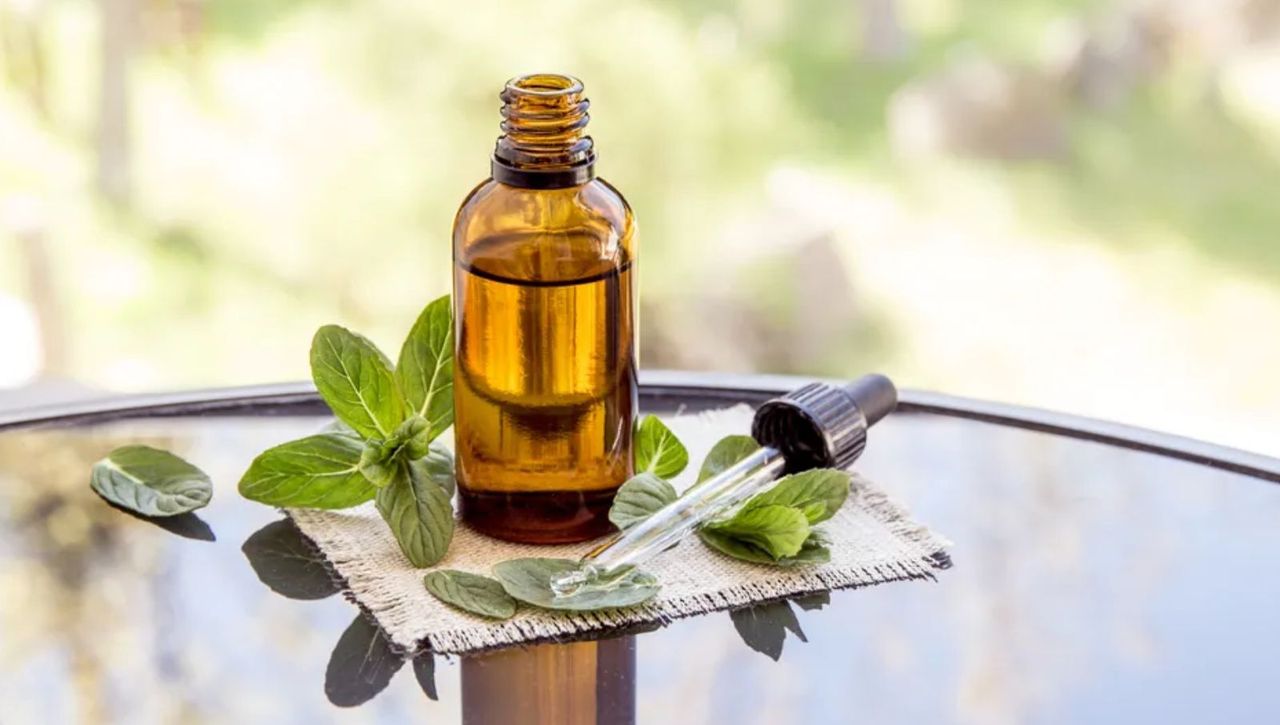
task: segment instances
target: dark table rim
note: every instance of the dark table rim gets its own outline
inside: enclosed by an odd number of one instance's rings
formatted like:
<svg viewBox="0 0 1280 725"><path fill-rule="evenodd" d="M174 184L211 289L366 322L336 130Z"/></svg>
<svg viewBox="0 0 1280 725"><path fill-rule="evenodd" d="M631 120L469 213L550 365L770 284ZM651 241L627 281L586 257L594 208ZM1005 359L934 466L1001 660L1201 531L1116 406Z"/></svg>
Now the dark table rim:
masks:
<svg viewBox="0 0 1280 725"><path fill-rule="evenodd" d="M1173 458L1274 482L1280 482L1280 459L1180 436L1112 422L1029 407L987 401L918 390L902 390L896 415L928 414L946 416L1070 437ZM116 397L0 413L0 431L94 424L145 417L177 417L255 415L322 415L326 410L310 382L267 385ZM645 409L673 411L746 402L754 405L811 381L805 378L770 375L744 375L675 371L646 371L641 374L641 396Z"/></svg>

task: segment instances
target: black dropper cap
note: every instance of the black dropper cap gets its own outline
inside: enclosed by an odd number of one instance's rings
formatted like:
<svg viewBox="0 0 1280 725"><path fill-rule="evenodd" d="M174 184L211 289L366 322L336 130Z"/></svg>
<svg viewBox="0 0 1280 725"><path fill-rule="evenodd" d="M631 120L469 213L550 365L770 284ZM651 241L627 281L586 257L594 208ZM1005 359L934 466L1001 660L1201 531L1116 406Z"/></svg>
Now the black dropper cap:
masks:
<svg viewBox="0 0 1280 725"><path fill-rule="evenodd" d="M873 374L862 377L843 387L822 383L813 383L767 402L758 409L752 427L752 435L761 445L778 449L785 459L787 473L822 467L849 468L865 449L867 428L894 410L897 403L897 391L891 380L883 375Z"/></svg>
<svg viewBox="0 0 1280 725"><path fill-rule="evenodd" d="M896 387L887 376L880 374L868 374L842 388L853 400L865 417L867 426L873 425L895 410L898 400Z"/></svg>

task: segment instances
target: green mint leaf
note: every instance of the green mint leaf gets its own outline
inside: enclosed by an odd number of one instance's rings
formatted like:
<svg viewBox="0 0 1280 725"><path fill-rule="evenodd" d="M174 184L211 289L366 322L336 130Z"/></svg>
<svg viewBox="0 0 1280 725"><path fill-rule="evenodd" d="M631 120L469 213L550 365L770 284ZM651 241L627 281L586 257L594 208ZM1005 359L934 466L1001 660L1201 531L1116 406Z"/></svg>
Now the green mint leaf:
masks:
<svg viewBox="0 0 1280 725"><path fill-rule="evenodd" d="M388 451L386 443L374 439L366 442L362 450L358 466L359 471L369 483L380 489L390 485L397 477L403 464Z"/></svg>
<svg viewBox="0 0 1280 725"><path fill-rule="evenodd" d="M773 565L778 562L761 548L750 543L735 538L727 534L722 533L703 527L698 530L698 535L701 541L711 548L730 557L754 563Z"/></svg>
<svg viewBox="0 0 1280 725"><path fill-rule="evenodd" d="M731 611L730 616L736 630L748 647L765 655L776 661L780 658L788 629L803 642L808 642L794 612L786 600L766 603Z"/></svg>
<svg viewBox="0 0 1280 725"><path fill-rule="evenodd" d="M488 577L456 570L438 570L424 576L424 586L433 596L447 604L478 615L495 619L507 619L514 615L517 606L516 600L507 593L500 582Z"/></svg>
<svg viewBox="0 0 1280 725"><path fill-rule="evenodd" d="M405 417L404 405L388 359L367 339L340 326L326 325L318 330L312 342L310 358L313 379L319 393L337 417L365 438L389 438Z"/></svg>
<svg viewBox="0 0 1280 725"><path fill-rule="evenodd" d="M430 435L431 427L426 419L418 415L414 414L403 422L393 434L392 439L399 442L404 455L407 459L412 460L422 458L429 453L432 436Z"/></svg>
<svg viewBox="0 0 1280 725"><path fill-rule="evenodd" d="M585 611L617 608L637 605L655 596L660 588L655 576L633 569L620 576L607 578L603 583L583 585L571 595L557 597L551 586L552 580L561 574L580 569L579 562L567 559L525 558L502 562L494 566L493 572L509 595L520 601L546 609Z"/></svg>
<svg viewBox="0 0 1280 725"><path fill-rule="evenodd" d="M428 455L430 448L430 441L427 435L430 426L422 416L413 415L398 426L390 438L384 441L377 438L370 438L364 445L359 466L361 472L371 483L380 488L389 485L405 463Z"/></svg>
<svg viewBox="0 0 1280 725"><path fill-rule="evenodd" d="M300 507L324 509L339 509L354 506L372 499L377 490L359 471L363 442L342 434L318 434L270 448L257 456L239 482L239 492L247 499L279 507Z"/></svg>
<svg viewBox="0 0 1280 725"><path fill-rule="evenodd" d="M618 489L608 515L610 521L621 530L625 530L641 522L660 509L678 498L677 492L669 482L649 472L643 472L631 478Z"/></svg>
<svg viewBox="0 0 1280 725"><path fill-rule="evenodd" d="M818 564L829 562L831 557L830 551L824 540L812 534L804 543L796 555L782 558L776 563L781 566L788 566Z"/></svg>
<svg viewBox="0 0 1280 725"><path fill-rule="evenodd" d="M811 525L830 519L846 501L850 488L850 476L847 472L835 469L814 469L784 477L768 490L754 496L743 505L742 513L754 508L777 505L794 507L802 510Z"/></svg>
<svg viewBox="0 0 1280 725"><path fill-rule="evenodd" d="M320 434L331 434L342 435L363 440L359 433L345 423L335 418L319 430Z"/></svg>
<svg viewBox="0 0 1280 725"><path fill-rule="evenodd" d="M767 505L751 508L744 508L728 519L703 525L702 530L727 536L753 545L763 550L774 560L796 555L810 534L809 523L804 513L796 508L780 505Z"/></svg>
<svg viewBox="0 0 1280 725"><path fill-rule="evenodd" d="M686 448L660 419L652 415L647 415L638 426L635 434L634 449L636 471L652 473L661 478L668 479L675 477L688 465L688 453Z"/></svg>
<svg viewBox="0 0 1280 725"><path fill-rule="evenodd" d="M212 496L212 484L208 476L198 468L172 453L143 445L119 447L92 467L90 486L96 493L111 503L144 516L165 517L191 512L208 504Z"/></svg>
<svg viewBox="0 0 1280 725"><path fill-rule="evenodd" d="M420 568L433 565L443 558L451 541L454 529L454 518L449 496L444 489L428 480L416 478L403 471L389 486L377 490L376 499L377 509L389 526L401 550L414 567Z"/></svg>
<svg viewBox="0 0 1280 725"><path fill-rule="evenodd" d="M268 524L255 532L245 541L241 548L259 580L273 591L290 599L317 600L333 595L341 590L322 557L304 536L292 520L286 518Z"/></svg>
<svg viewBox="0 0 1280 725"><path fill-rule="evenodd" d="M702 465L695 483L700 483L722 472L757 450L761 446L749 435L730 435L717 442L708 453Z"/></svg>
<svg viewBox="0 0 1280 725"><path fill-rule="evenodd" d="M412 477L425 480L441 487L451 499L456 490L455 462L452 452L441 444L437 442L432 442L427 456L410 462L409 472Z"/></svg>
<svg viewBox="0 0 1280 725"><path fill-rule="evenodd" d="M825 542L817 531L812 532L796 555L774 559L767 551L756 545L715 531L703 529L697 532L703 543L725 555L749 562L782 567L818 564L830 561L830 552Z"/></svg>
<svg viewBox="0 0 1280 725"><path fill-rule="evenodd" d="M353 707L367 702L387 687L392 678L404 663L404 658L395 652L383 630L372 623L363 613L359 613L341 636L331 654L325 673L324 690L330 702L340 707Z"/></svg>
<svg viewBox="0 0 1280 725"><path fill-rule="evenodd" d="M828 514L828 507L826 503L821 501L811 501L799 506L794 506L804 514L811 524L818 521L823 521L830 517Z"/></svg>
<svg viewBox="0 0 1280 725"><path fill-rule="evenodd" d="M405 400L413 413L424 417L429 423L428 440L433 439L452 424L454 415L452 391L453 381L453 326L450 297L446 295L429 303L417 319L401 348L396 373Z"/></svg>

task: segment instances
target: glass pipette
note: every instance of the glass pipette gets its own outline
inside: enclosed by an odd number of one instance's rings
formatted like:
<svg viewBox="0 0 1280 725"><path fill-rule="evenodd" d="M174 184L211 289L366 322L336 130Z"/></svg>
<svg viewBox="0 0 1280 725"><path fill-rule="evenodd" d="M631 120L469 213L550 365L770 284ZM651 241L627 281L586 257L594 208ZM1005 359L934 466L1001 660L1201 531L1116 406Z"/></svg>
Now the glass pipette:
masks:
<svg viewBox="0 0 1280 725"><path fill-rule="evenodd" d="M566 573L551 582L557 596L568 596L587 584L640 565L683 539L701 525L769 487L781 474L821 467L847 468L860 456L866 444L866 429L893 410L897 402L897 391L888 377L870 374L844 387L815 382L761 405L752 424L752 435L762 447L721 473L689 489L684 494L643 521L583 556L581 569Z"/></svg>

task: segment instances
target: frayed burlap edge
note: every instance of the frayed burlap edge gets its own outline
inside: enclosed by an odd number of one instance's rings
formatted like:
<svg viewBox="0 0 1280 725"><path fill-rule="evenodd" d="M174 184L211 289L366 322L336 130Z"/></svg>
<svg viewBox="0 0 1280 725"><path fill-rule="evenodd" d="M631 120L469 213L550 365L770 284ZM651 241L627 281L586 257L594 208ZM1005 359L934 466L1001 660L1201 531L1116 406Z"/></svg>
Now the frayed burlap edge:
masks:
<svg viewBox="0 0 1280 725"><path fill-rule="evenodd" d="M592 612L540 612L536 618L521 618L500 622L474 617L474 624L434 632L414 643L391 641L393 647L408 656L424 650L442 654L463 654L520 645L573 640L644 627L663 626L677 619L827 591L849 589L907 580L935 580L935 571L950 568L949 542L913 520L892 497L867 480L855 475L854 488L858 493L857 505L919 553L916 558L872 565L825 568L779 570L779 579L749 581L708 592L664 599L630 608ZM380 619L413 609L402 605L402 597L377 587L378 572L359 556L340 557L327 555L320 546L308 538L309 543L327 564L333 577L343 586L345 597L357 605L365 616L382 626ZM285 510L306 536L308 510ZM341 550L359 550L349 542Z"/></svg>

